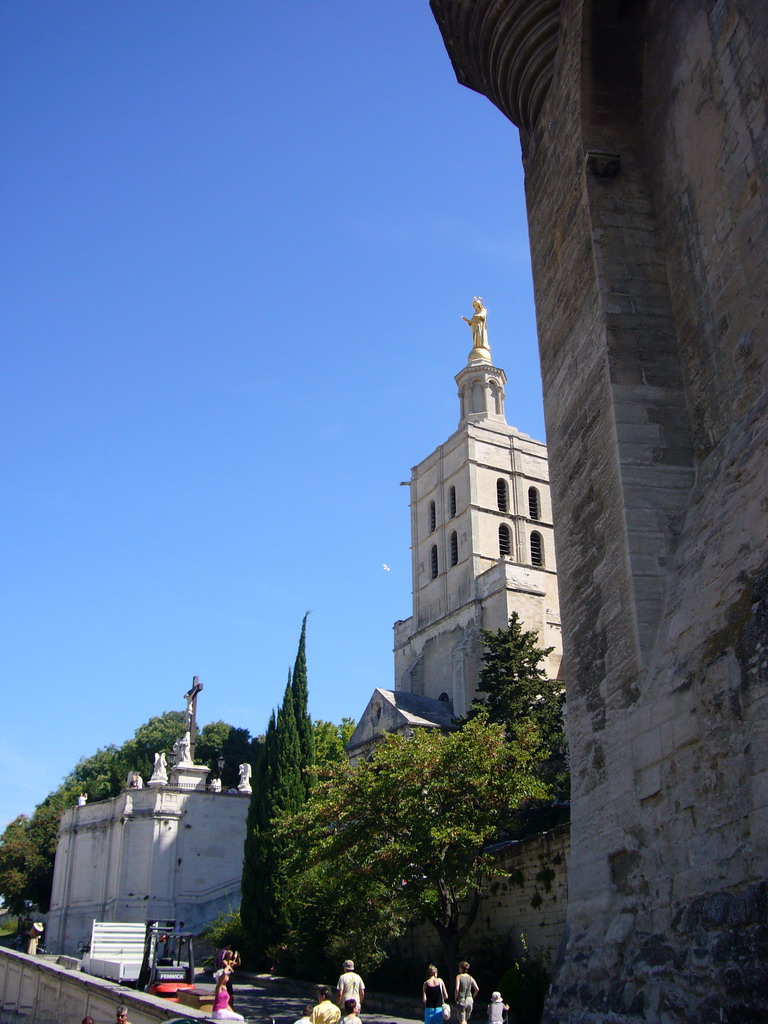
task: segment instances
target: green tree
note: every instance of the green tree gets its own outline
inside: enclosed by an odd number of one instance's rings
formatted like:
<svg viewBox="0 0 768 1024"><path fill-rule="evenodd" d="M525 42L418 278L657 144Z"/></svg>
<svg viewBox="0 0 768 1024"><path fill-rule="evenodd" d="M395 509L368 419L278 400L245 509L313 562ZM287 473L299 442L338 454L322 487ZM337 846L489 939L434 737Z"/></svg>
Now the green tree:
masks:
<svg viewBox="0 0 768 1024"><path fill-rule="evenodd" d="M524 738L533 755L535 768L540 780L547 785L547 800L527 807L524 817L530 817L533 809L544 810L554 798L561 801L567 799L569 791L566 742L563 725L565 695L561 682L549 679L541 664L554 648L539 648L537 631L523 629L518 614L513 612L507 629L494 631L483 630L481 634L484 647L478 689L486 698L473 701L467 719L482 713L491 721L503 725L510 740Z"/></svg>
<svg viewBox="0 0 768 1024"><path fill-rule="evenodd" d="M314 729L308 710L308 684L306 654L306 636L307 612L303 617L299 643L292 676L292 688L293 704L301 757L299 761L306 796L309 792L313 777L310 770L315 763L314 740Z"/></svg>
<svg viewBox="0 0 768 1024"><path fill-rule="evenodd" d="M327 721L319 720L314 720L314 738L315 760L316 765L320 766L330 763L339 762L346 759L345 748L351 737L357 724L352 718L344 717L339 725Z"/></svg>
<svg viewBox="0 0 768 1024"><path fill-rule="evenodd" d="M286 886L284 839L274 830L274 822L283 816L296 813L305 802L310 783L310 770L314 763L314 731L307 710L308 696L306 662L306 614L303 621L293 674L289 669L287 684L277 714L271 717L262 755L258 761L248 818L243 863L241 919L254 944L265 956L270 954L289 929L288 906L282 895Z"/></svg>
<svg viewBox="0 0 768 1024"><path fill-rule="evenodd" d="M241 887L241 920L252 941L253 946L263 957L265 946L271 941L274 931L274 873L276 868L271 840L271 823L273 816L272 786L276 771L277 755L277 718L273 710L252 778L252 792L247 820L243 859L243 871Z"/></svg>
<svg viewBox="0 0 768 1024"><path fill-rule="evenodd" d="M282 818L277 829L288 845L287 877L292 881L285 895L297 917L295 933L301 934L303 908L324 910L327 945L338 934L358 951L367 970L383 958L383 943L404 930L408 920L428 920L438 932L447 964L456 966L460 943L476 916L484 880L492 870L491 858L483 849L498 836L511 808L545 791L531 771L531 757L523 738L510 742L503 728L478 714L459 731L417 730L412 738L389 734L381 739L371 759L352 768L348 763L332 764L318 771L319 778L306 805L298 812Z"/></svg>
<svg viewBox="0 0 768 1024"><path fill-rule="evenodd" d="M235 727L223 721L215 721L204 726L198 734L195 753L195 760L210 767L215 777L219 775L217 763L219 756L223 756L224 762L222 781L224 789L237 787L239 780L239 764L249 763L254 771L259 757L260 741L251 735L247 729Z"/></svg>

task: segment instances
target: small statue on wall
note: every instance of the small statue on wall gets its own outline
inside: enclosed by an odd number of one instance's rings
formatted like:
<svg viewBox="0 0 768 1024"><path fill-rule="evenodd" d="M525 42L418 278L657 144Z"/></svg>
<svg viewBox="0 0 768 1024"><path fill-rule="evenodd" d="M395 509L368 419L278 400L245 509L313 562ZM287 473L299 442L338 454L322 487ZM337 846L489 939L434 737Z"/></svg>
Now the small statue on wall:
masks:
<svg viewBox="0 0 768 1024"><path fill-rule="evenodd" d="M244 763L239 765L239 777L238 792L246 794L250 794L252 792L251 785L251 764Z"/></svg>

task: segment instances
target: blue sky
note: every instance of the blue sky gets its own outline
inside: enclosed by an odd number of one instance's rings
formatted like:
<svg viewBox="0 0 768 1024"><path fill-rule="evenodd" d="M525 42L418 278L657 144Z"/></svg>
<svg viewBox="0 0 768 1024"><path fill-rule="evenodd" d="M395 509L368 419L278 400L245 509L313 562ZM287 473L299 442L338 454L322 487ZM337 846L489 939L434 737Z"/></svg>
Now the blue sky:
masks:
<svg viewBox="0 0 768 1024"><path fill-rule="evenodd" d="M411 614L408 480L411 468L455 430L459 412L453 378L467 358L472 295L486 298L493 360L507 370L507 420L528 434L544 438L518 133L488 101L458 85L426 0L366 4L353 0L12 0L2 6L0 105L5 155L0 172L5 243L0 274L4 361L0 385L2 429L2 666L4 690L0 824L34 807L82 755L123 740L152 715L179 707L194 674L205 684L198 710L202 723L221 718L260 734L281 694L306 609L311 713L335 721L360 714L374 686L392 687L392 623Z"/></svg>

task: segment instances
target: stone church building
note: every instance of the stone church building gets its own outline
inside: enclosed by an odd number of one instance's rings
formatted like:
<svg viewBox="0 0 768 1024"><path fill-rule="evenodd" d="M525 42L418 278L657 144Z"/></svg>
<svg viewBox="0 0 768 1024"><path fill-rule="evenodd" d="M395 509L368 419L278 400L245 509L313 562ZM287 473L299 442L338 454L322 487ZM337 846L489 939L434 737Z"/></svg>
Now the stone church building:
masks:
<svg viewBox="0 0 768 1024"><path fill-rule="evenodd" d="M679 1024L768 1021L768 379L768 4L756 0L430 0L458 82L485 95L520 129L557 543L572 786L567 925L544 1018L548 1024Z"/></svg>
<svg viewBox="0 0 768 1024"><path fill-rule="evenodd" d="M474 346L456 379L459 403L459 427L448 439L411 471L410 488L413 611L409 618L394 625L395 690L376 689L346 749L353 762L370 751L377 737L385 732L450 726L454 718L463 716L476 695L481 661L480 630L505 629L514 610L526 629L537 631L541 647L554 648L543 668L556 679L562 662L556 567L546 446L507 424L504 407L505 371L493 364L485 333L482 346Z"/></svg>

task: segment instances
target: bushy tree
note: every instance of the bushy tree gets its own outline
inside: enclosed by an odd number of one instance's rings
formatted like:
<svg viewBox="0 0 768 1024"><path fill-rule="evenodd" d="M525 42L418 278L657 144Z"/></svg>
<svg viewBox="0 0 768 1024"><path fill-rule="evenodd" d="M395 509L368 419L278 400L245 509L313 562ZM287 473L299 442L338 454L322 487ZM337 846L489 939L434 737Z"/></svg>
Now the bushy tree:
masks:
<svg viewBox="0 0 768 1024"><path fill-rule="evenodd" d="M235 727L223 721L215 721L204 726L198 734L195 752L195 762L210 766L215 777L219 775L217 763L219 756L223 756L224 762L222 781L224 789L237 787L239 780L239 764L249 763L254 771L259 756L260 744L259 738L253 737L247 729Z"/></svg>
<svg viewBox="0 0 768 1024"><path fill-rule="evenodd" d="M301 914L321 912L325 926L325 943L332 943L335 934L358 951L357 957L368 969L382 958L384 944L413 920L428 920L438 932L447 964L457 964L460 942L475 919L484 880L493 866L484 848L497 838L511 808L545 791L531 771L531 755L523 738L508 740L503 727L478 714L459 731L417 730L412 737L383 736L370 760L353 767L343 761L318 770L319 779L303 809L281 819L278 830L288 847L286 898L296 916L295 937L306 931Z"/></svg>
<svg viewBox="0 0 768 1024"><path fill-rule="evenodd" d="M336 763L346 760L345 749L356 727L356 722L348 717L344 717L339 725L323 720L314 720L314 732L315 764L321 766L330 763Z"/></svg>

